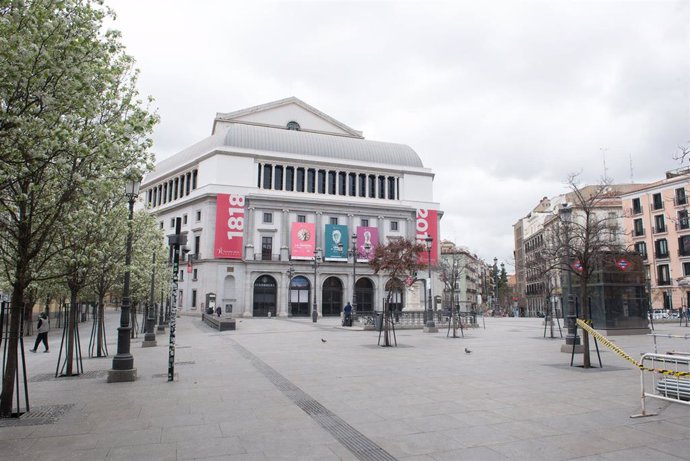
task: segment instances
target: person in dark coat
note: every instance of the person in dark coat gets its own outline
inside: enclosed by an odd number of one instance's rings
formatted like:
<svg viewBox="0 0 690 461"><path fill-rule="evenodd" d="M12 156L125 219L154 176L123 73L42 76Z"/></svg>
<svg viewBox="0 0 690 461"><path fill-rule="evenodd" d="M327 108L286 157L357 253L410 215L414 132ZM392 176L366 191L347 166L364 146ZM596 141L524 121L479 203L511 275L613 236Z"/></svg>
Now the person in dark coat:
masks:
<svg viewBox="0 0 690 461"><path fill-rule="evenodd" d="M220 306L219 305L216 309L216 313L218 317L221 317L222 310Z"/></svg>
<svg viewBox="0 0 690 461"><path fill-rule="evenodd" d="M343 310L344 316L343 325L346 326L352 326L352 307L350 303L348 302L345 306Z"/></svg>

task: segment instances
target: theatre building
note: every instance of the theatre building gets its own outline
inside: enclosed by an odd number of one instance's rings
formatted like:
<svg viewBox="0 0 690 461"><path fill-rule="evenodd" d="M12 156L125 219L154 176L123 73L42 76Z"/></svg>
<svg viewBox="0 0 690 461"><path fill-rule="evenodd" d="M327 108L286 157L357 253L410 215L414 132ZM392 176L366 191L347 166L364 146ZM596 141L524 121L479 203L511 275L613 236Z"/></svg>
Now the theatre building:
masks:
<svg viewBox="0 0 690 461"><path fill-rule="evenodd" d="M376 246L398 238L417 239L433 238L432 264L438 256L440 210L432 195L434 173L424 166L416 151L405 145L367 140L355 130L294 97L242 110L216 114L210 136L162 161L143 180L140 197L146 209L155 216L167 236L174 233L175 218L181 218L183 232L188 237L180 262L178 308L187 311L202 310L211 303L221 306L226 315L250 317L281 316L309 316L315 303L319 316L339 316L344 304L350 300L358 311L381 310L388 280L386 274L374 274L367 264ZM399 309L418 310L424 305L421 282L395 295L393 301Z"/></svg>

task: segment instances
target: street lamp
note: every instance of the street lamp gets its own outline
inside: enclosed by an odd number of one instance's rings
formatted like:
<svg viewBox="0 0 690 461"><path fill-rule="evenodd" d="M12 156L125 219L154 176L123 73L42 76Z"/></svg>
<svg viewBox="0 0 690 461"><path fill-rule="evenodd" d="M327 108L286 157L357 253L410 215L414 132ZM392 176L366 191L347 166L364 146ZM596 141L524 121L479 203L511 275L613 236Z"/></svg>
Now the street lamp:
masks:
<svg viewBox="0 0 690 461"><path fill-rule="evenodd" d="M566 307L567 314L566 317L567 332L565 345L569 346L576 345L580 345L580 339L577 333L576 315L574 307L574 303L571 302L572 296L571 264L570 259L569 227L572 213L572 209L566 202L559 209L560 220L563 224L564 230L564 235L565 261L562 266L566 271L567 288ZM567 352L566 348L562 346L561 350Z"/></svg>
<svg viewBox="0 0 690 461"><path fill-rule="evenodd" d="M290 298L291 282L295 272L292 262L291 264L290 262L288 270L287 269L286 274L288 277L287 298L286 315L290 315Z"/></svg>
<svg viewBox="0 0 690 461"><path fill-rule="evenodd" d="M128 382L136 380L136 370L134 367L134 360L130 350L130 333L131 329L130 322L130 271L132 252L132 227L134 204L137 198L141 181L138 176L131 175L125 185L125 195L128 200L129 209L126 248L124 283L121 308L120 325L118 329L118 336L117 353L113 359L113 368L108 372L107 382Z"/></svg>
<svg viewBox="0 0 690 461"><path fill-rule="evenodd" d="M316 291L317 289L317 271L320 257L319 254L319 249L317 248L314 252L313 264L314 266L314 287L313 292L312 315L312 321L316 324L318 316L317 305Z"/></svg>
<svg viewBox="0 0 690 461"><path fill-rule="evenodd" d="M154 347L157 345L156 336L154 330L154 325L156 320L155 299L154 301L155 292L154 294L155 286L155 274L156 254L154 250L152 261L152 268L149 305L146 311L145 328L145 335L144 340L142 343L142 347Z"/></svg>
<svg viewBox="0 0 690 461"><path fill-rule="evenodd" d="M433 311L432 304L433 300L432 295L431 254L431 250L433 245L433 238L429 236L425 238L425 243L427 251L428 275L429 282L428 291L428 309L426 329L425 331L429 332L433 332L437 331L434 320L433 315Z"/></svg>

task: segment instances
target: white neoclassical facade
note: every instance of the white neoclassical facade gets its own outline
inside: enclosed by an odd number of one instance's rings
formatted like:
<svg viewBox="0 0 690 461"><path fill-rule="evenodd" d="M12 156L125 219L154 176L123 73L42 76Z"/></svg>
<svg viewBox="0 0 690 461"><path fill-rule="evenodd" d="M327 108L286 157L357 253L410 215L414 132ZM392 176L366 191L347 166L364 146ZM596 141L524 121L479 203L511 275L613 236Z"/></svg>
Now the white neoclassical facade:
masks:
<svg viewBox="0 0 690 461"><path fill-rule="evenodd" d="M182 232L188 236L179 275L178 309L200 312L214 298L228 316L309 316L315 301L319 316L338 316L344 304L351 300L358 311L381 310L388 277L374 274L367 264L375 246L397 238L420 239L433 237L432 263L438 255L441 211L432 196L433 174L410 147L395 143L368 141L357 131L293 97L230 113L217 113L210 136L157 164L155 170L144 178L140 196L146 209L156 216L166 235L174 233L175 218L181 218ZM395 301L403 309L420 309L424 304L418 284L397 295Z"/></svg>

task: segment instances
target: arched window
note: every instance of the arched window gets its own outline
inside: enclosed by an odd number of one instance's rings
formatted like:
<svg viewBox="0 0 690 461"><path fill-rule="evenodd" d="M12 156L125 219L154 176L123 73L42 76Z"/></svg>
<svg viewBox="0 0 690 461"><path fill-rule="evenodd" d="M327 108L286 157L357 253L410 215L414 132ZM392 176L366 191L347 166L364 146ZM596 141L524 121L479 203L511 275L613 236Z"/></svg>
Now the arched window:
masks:
<svg viewBox="0 0 690 461"><path fill-rule="evenodd" d="M288 121L287 128L289 130L296 131L300 131L301 129L300 125L296 122L294 121L290 121L289 123Z"/></svg>

